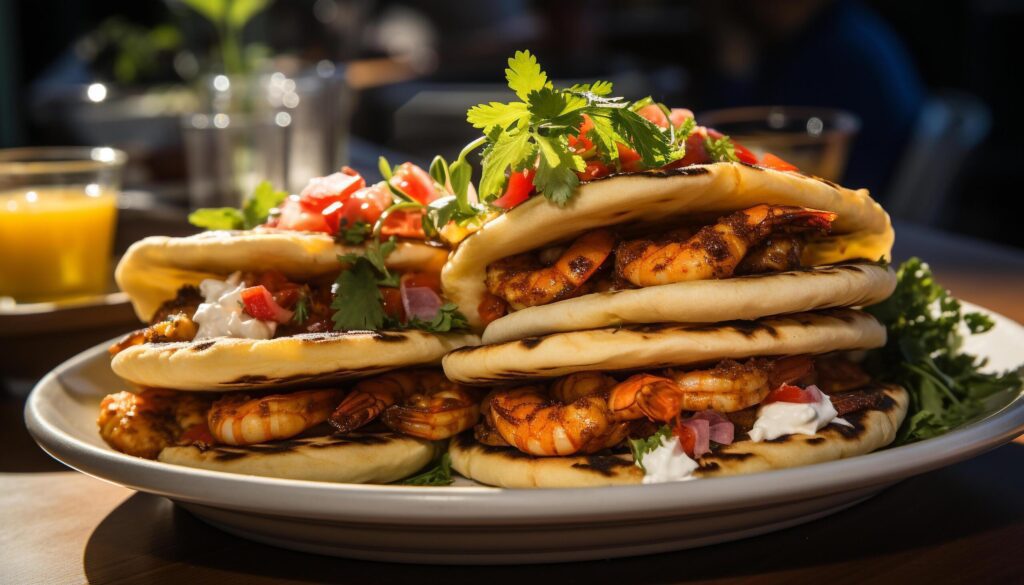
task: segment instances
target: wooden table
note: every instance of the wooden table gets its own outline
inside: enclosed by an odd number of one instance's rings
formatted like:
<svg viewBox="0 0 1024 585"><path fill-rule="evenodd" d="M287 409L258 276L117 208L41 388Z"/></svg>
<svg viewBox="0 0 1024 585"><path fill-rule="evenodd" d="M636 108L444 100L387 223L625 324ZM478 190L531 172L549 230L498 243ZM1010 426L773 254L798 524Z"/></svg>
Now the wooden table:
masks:
<svg viewBox="0 0 1024 585"><path fill-rule="evenodd" d="M639 583L690 582L739 583L849 583L870 582L997 583L1024 582L1024 560L1018 550L1024 537L1024 442L1007 445L977 458L903 482L864 504L815 522L760 537L695 550L630 559L556 565L489 568L409 566L334 559L275 549L230 536L206 525L162 498L141 494L69 471L34 447L21 422L22 401L9 396L0 403L0 438L4 447L0 463L0 583L229 583L310 582L523 583L528 581ZM898 226L897 259L917 254L929 260L943 283L964 298L1024 322L1024 254L910 226Z"/></svg>

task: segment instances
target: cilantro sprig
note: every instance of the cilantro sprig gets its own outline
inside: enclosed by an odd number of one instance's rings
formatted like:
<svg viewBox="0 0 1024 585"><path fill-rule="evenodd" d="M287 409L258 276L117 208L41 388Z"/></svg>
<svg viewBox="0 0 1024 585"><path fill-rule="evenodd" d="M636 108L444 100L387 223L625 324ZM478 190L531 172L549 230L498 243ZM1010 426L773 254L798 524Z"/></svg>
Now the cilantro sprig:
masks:
<svg viewBox="0 0 1024 585"><path fill-rule="evenodd" d="M245 199L241 209L227 207L217 208L201 208L191 213L188 217L190 223L198 227L209 230L232 230L251 229L266 222L272 210L280 205L288 195L286 191L274 189L273 185L268 181L264 180L257 185L252 194Z"/></svg>
<svg viewBox="0 0 1024 585"><path fill-rule="evenodd" d="M468 321L454 303L445 303L430 321L413 317L404 322L391 317L384 311L381 287L396 288L400 286L400 276L387 268L386 259L398 245L393 236L384 242L371 238L363 254L352 253L338 256L338 261L350 267L339 274L332 289L333 295L331 307L334 311L332 318L335 330L342 331L354 330L413 329L439 333L468 328Z"/></svg>
<svg viewBox="0 0 1024 585"><path fill-rule="evenodd" d="M479 187L481 201L489 202L501 195L508 173L536 166L537 171L533 181L537 191L559 206L567 205L580 181L576 173L585 170L585 161L569 147L569 137L577 134L586 114L594 121L590 137L600 148L603 157L610 163L618 162L618 144L623 144L639 154L644 165L650 168L663 166L683 156L683 150L675 138L674 128L663 130L639 114L630 102L618 97L610 97L613 87L610 82L600 81L590 84L578 84L566 89L556 89L530 51L518 51L508 62L506 77L509 87L521 101L508 103L492 102L472 107L467 114L467 122L484 131L486 140L482 158L482 172Z"/></svg>
<svg viewBox="0 0 1024 585"><path fill-rule="evenodd" d="M984 333L994 326L993 320L981 313L964 312L960 302L936 281L929 267L918 258L911 258L898 269L898 285L890 299L866 309L888 328L888 345L869 354L868 367L881 379L894 382L906 387L911 397L910 411L897 437L897 444L935 437L959 426L1019 392L1024 384L1024 369L996 374L981 372L987 360L962 352L964 327L972 334Z"/></svg>
<svg viewBox="0 0 1024 585"><path fill-rule="evenodd" d="M435 466L415 476L408 478L401 482L402 485L423 486L447 486L453 483L450 454L446 451L438 461Z"/></svg>
<svg viewBox="0 0 1024 585"><path fill-rule="evenodd" d="M642 462L645 455L662 446L665 440L671 437L672 433L672 426L665 424L649 437L641 439L629 439L629 444L635 464L645 471L647 471Z"/></svg>

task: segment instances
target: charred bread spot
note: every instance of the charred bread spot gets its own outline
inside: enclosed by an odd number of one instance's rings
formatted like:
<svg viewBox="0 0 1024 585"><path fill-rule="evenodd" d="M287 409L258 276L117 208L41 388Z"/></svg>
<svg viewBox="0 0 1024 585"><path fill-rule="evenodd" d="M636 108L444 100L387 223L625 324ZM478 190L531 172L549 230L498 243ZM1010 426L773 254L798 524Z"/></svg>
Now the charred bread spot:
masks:
<svg viewBox="0 0 1024 585"><path fill-rule="evenodd" d="M573 468L597 473L605 477L615 477L620 469L634 467L634 463L618 457L607 455L590 455L585 457L585 462L577 462L572 464Z"/></svg>
<svg viewBox="0 0 1024 585"><path fill-rule="evenodd" d="M738 163L747 168L758 171L764 171L765 169L764 167L741 161L742 162Z"/></svg>
<svg viewBox="0 0 1024 585"><path fill-rule="evenodd" d="M822 437L811 437L805 440L805 444L815 445L819 444L824 443L826 439Z"/></svg>
<svg viewBox="0 0 1024 585"><path fill-rule="evenodd" d="M703 167L684 167L675 169L645 171L641 173L614 173L601 177L585 181L581 181L581 185L623 177L652 178L658 179L674 177L697 176L708 174L710 171Z"/></svg>
<svg viewBox="0 0 1024 585"><path fill-rule="evenodd" d="M216 340L210 340L212 341L207 341L196 344L191 347L191 351L198 353L206 350L212 347L216 344Z"/></svg>
<svg viewBox="0 0 1024 585"><path fill-rule="evenodd" d="M518 343L524 348L530 350L534 349L542 343L544 339L543 337L526 337L528 338L521 339Z"/></svg>
<svg viewBox="0 0 1024 585"><path fill-rule="evenodd" d="M840 189L839 185L827 179L820 177L814 176L810 177L837 190Z"/></svg>
<svg viewBox="0 0 1024 585"><path fill-rule="evenodd" d="M702 461L707 460L734 461L744 461L754 456L753 454L746 452L737 452L721 451L705 457L700 458ZM704 466L702 463L702 469Z"/></svg>

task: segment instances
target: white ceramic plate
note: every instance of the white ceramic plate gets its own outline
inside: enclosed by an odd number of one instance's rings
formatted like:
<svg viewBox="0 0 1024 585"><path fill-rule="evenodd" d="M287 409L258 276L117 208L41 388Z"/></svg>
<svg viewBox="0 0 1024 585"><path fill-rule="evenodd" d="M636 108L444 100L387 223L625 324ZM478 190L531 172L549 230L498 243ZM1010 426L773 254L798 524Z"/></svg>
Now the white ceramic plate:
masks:
<svg viewBox="0 0 1024 585"><path fill-rule="evenodd" d="M507 490L476 486L465 480L453 487L433 488L319 483L220 473L159 463L116 453L100 440L95 423L100 397L124 386L110 371L104 344L81 353L41 379L26 405L26 426L47 453L82 472L138 490L169 497L204 520L228 532L262 542L303 551L374 560L459 564L530 563L609 558L670 551L752 536L809 521L857 503L899 480L974 456L1006 442L1024 431L1024 398L1018 398L955 432L927 441L845 460L752 475L671 484L559 490ZM968 350L989 357L994 369L1009 369L1023 362L1024 327L997 314L995 331L972 339Z"/></svg>

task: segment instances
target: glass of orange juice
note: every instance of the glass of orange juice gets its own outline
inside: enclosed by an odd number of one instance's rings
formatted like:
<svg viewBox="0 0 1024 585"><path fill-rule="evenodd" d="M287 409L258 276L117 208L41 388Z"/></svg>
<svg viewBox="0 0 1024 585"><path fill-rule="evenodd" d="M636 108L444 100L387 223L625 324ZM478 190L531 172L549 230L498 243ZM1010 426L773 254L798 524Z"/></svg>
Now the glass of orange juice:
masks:
<svg viewBox="0 0 1024 585"><path fill-rule="evenodd" d="M0 297L12 297L18 302L50 301L106 293L109 285L111 257L122 171L126 158L125 152L107 147L43 147L0 150Z"/></svg>

